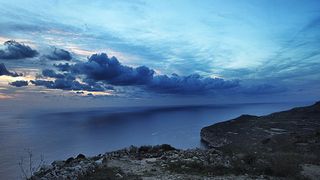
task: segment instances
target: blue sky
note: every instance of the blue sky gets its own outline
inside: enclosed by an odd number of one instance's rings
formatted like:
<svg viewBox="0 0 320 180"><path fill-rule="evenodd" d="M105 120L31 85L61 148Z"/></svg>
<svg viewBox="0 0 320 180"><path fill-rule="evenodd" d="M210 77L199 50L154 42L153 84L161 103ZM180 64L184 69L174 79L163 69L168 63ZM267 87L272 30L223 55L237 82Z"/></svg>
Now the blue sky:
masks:
<svg viewBox="0 0 320 180"><path fill-rule="evenodd" d="M4 63L8 70L23 74L23 76L15 77L4 75L0 76L0 99L28 99L25 94L46 97L64 96L71 98L82 99L91 94L103 103L108 99L121 102L120 98L145 100L150 98L157 99L161 102L168 98L178 98L180 102L193 102L196 98L198 103L207 103L225 101L233 101L234 97L240 101L253 101L278 100L280 96L285 100L318 99L320 90L320 48L320 2L316 0L260 0L192 1L182 0L164 1L160 0L136 1L123 0L109 1L52 0L48 1L37 0L29 1L11 0L13 1L0 1L0 45L9 40L14 40L39 52L37 56L17 59L0 58L0 63ZM102 92L79 91L73 88L55 88L58 86L37 86L33 83L19 88L8 84L18 80L22 81L39 80L54 81L53 77L40 77L43 69L52 69L58 73L53 64L65 63L65 60L51 61L47 58L55 49L61 49L69 52L73 59L67 62L78 68L92 66L86 58L96 53L106 53L110 59L114 55L121 64L120 69L124 69L115 81L107 75L99 79L90 72L84 71L73 74L75 80L87 84L93 80L105 88ZM138 66L144 66L153 71L152 80L143 83L131 80L147 77L137 71ZM177 81L183 83L172 90L172 83ZM170 75L174 73L179 74L178 79ZM130 83L121 80L130 77ZM223 80L223 85L219 82L215 79ZM162 79L165 74L169 79ZM8 48L2 44L1 49ZM198 73L199 77L191 76Z"/></svg>

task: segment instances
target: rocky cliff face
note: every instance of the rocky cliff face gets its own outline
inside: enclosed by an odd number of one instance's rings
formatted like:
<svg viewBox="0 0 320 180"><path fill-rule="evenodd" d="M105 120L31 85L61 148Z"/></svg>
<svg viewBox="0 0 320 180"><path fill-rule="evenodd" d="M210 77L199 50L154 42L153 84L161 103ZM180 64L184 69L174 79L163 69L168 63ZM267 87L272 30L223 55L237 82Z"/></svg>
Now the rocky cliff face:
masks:
<svg viewBox="0 0 320 180"><path fill-rule="evenodd" d="M210 148L222 151L224 155L228 155L236 159L233 163L233 168L240 167L240 171L251 174L252 173L267 174L279 177L287 177L290 179L319 179L320 175L320 101L313 105L305 107L294 108L287 111L279 112L264 116L259 116L243 115L235 119L219 123L206 127L201 130L201 138Z"/></svg>
<svg viewBox="0 0 320 180"><path fill-rule="evenodd" d="M274 113L266 116L259 116L243 115L235 119L219 123L206 127L201 130L201 138L209 147L242 152L282 152L307 153L320 154L320 101L312 106L296 108L286 111Z"/></svg>
<svg viewBox="0 0 320 180"><path fill-rule="evenodd" d="M166 179L164 180L188 179L192 180L213 179L225 179L229 180L233 179L248 180L269 178L268 176L260 175L234 175L235 169L233 169L231 164L232 160L230 156L225 156L219 151L213 149L207 150L202 149L182 150L175 149L169 145L160 145L156 146L148 146L136 147L132 146L124 149L107 153L93 157L86 157L83 155L79 155L75 158L70 158L64 161L55 161L50 165L43 166L30 178L35 180L68 179L77 180L75 179L86 180L90 179L94 180L103 179L108 179L112 180L116 179L137 180L141 180L145 179L150 180Z"/></svg>

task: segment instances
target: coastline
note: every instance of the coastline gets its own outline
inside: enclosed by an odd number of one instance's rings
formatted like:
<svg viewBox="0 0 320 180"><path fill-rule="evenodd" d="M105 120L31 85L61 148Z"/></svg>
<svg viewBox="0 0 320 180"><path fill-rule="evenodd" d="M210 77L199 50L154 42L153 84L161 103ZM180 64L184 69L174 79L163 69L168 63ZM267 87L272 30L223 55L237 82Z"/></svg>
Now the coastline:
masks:
<svg viewBox="0 0 320 180"><path fill-rule="evenodd" d="M201 149L179 150L169 145L130 147L121 150L115 151L92 157L86 157L82 154L75 158L70 158L64 161L55 161L50 165L42 167L39 171L35 173L32 179L104 179L223 179L316 179L320 174L319 154L320 142L320 120L320 104L319 102L311 106L298 108L259 117L255 116L243 115L235 119L205 127L201 131L201 139L210 147L207 149ZM304 128L299 124L300 120L304 122ZM268 127L270 131L265 131Z"/></svg>

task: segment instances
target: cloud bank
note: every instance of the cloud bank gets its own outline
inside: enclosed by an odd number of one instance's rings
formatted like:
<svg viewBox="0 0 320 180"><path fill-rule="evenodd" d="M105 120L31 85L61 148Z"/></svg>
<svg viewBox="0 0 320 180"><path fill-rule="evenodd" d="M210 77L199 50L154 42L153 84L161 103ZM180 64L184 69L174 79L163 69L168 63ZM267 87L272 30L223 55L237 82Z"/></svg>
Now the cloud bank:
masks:
<svg viewBox="0 0 320 180"><path fill-rule="evenodd" d="M194 74L187 76L180 76L174 73L171 77L164 75L154 76L153 80L148 84L147 88L156 92L162 93L177 94L203 94L214 93L218 91L224 90L228 90L230 89L239 87L239 81L237 80L228 81L220 78L212 78L200 76L199 74Z"/></svg>
<svg viewBox="0 0 320 180"><path fill-rule="evenodd" d="M69 63L64 63L66 64L59 63L61 64L54 64L54 68L55 67L60 71L70 71L71 69L71 67Z"/></svg>
<svg viewBox="0 0 320 180"><path fill-rule="evenodd" d="M28 86L28 81L24 81L22 80L20 81L15 81L8 84L12 86L19 87Z"/></svg>
<svg viewBox="0 0 320 180"><path fill-rule="evenodd" d="M51 53L52 54L45 55L46 58L50 60L62 60L69 61L73 58L72 57L71 53L63 49L55 48L54 49Z"/></svg>
<svg viewBox="0 0 320 180"><path fill-rule="evenodd" d="M20 76L23 74L19 74L15 72L11 72L7 70L7 69L3 63L0 63L0 76L4 75L9 76L15 77Z"/></svg>
<svg viewBox="0 0 320 180"><path fill-rule="evenodd" d="M110 88L104 86L97 83L93 85L90 85L85 83L81 83L78 81L70 79L57 79L53 81L45 80L31 80L30 82L35 85L38 86L43 86L50 89L73 90L76 91L84 90L82 91L104 91L108 89L110 90Z"/></svg>
<svg viewBox="0 0 320 180"><path fill-rule="evenodd" d="M72 73L85 75L87 79L98 81L103 81L109 84L114 85L128 86L133 85L145 85L149 83L152 79L154 75L154 71L145 66L140 66L136 68L131 67L123 65L114 57L109 58L105 53L100 54L93 54L88 60L88 62L74 64L72 68Z"/></svg>
<svg viewBox="0 0 320 180"><path fill-rule="evenodd" d="M61 78L65 78L65 75L63 74L56 73L54 70L50 69L45 69L42 71L42 75L46 77L56 78L61 79Z"/></svg>
<svg viewBox="0 0 320 180"><path fill-rule="evenodd" d="M6 41L4 44L5 48L0 50L0 59L9 59L7 60L20 59L31 58L37 56L38 54L38 52L30 47L26 45L20 43L13 40L9 40L11 41Z"/></svg>
<svg viewBox="0 0 320 180"><path fill-rule="evenodd" d="M234 93L249 94L253 95L262 94L267 94L280 93L286 90L285 88L268 84L241 85L239 80L228 80L221 78L214 78L202 76L198 74L193 74L186 76L179 76L178 74L166 75L158 74L152 69L146 66L133 67L121 64L116 57L110 57L105 53L100 54L93 54L85 62L79 61L70 64L66 63L53 64L54 69L43 69L41 73L35 80L31 80L30 83L36 86L42 86L51 89L56 89L78 91L90 91L94 92L115 91L114 87L118 87L121 92L131 91L132 88L125 89L125 87L133 87L133 89L138 88L148 93L168 94L177 95L210 95ZM0 75L6 75L15 77L21 75L14 72L9 72L3 64L0 64ZM28 81L16 81L8 84L18 87L28 86ZM62 60L64 56L64 52L57 49L55 50L57 57L52 60ZM58 54L62 56L58 58Z"/></svg>
<svg viewBox="0 0 320 180"><path fill-rule="evenodd" d="M157 75L154 70L147 67L146 66L132 67L121 64L115 56L110 58L104 53L100 54L94 54L89 57L87 62L81 62L71 65L67 63L63 64L54 65L58 70L65 73L58 73L50 69L46 69L42 71L42 75L45 77L55 78L57 80L53 81L40 80L30 81L35 85L54 89L73 90L101 91L106 89L110 89L108 85L121 86L131 86L138 87L150 92L170 94L208 94L239 87L239 80L225 80L221 78L216 78L204 77L198 74L195 74L187 76L180 76L176 74L172 74L171 76L165 75ZM75 81L76 77L81 79L82 83Z"/></svg>

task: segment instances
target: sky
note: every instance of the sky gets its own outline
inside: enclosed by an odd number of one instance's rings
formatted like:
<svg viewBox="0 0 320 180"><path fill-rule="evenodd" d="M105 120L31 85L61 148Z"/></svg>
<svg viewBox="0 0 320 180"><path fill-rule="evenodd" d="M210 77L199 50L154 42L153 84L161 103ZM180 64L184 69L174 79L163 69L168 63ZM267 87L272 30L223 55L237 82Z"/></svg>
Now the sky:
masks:
<svg viewBox="0 0 320 180"><path fill-rule="evenodd" d="M320 2L316 0L223 0L204 0L200 1L182 0L165 1L161 0L97 0L93 1L77 0L14 0L8 1L0 0L0 100L10 105L27 104L42 106L58 105L62 103L66 106L95 106L114 105L118 106L143 105L194 104L258 102L289 101L315 101L320 99Z"/></svg>

